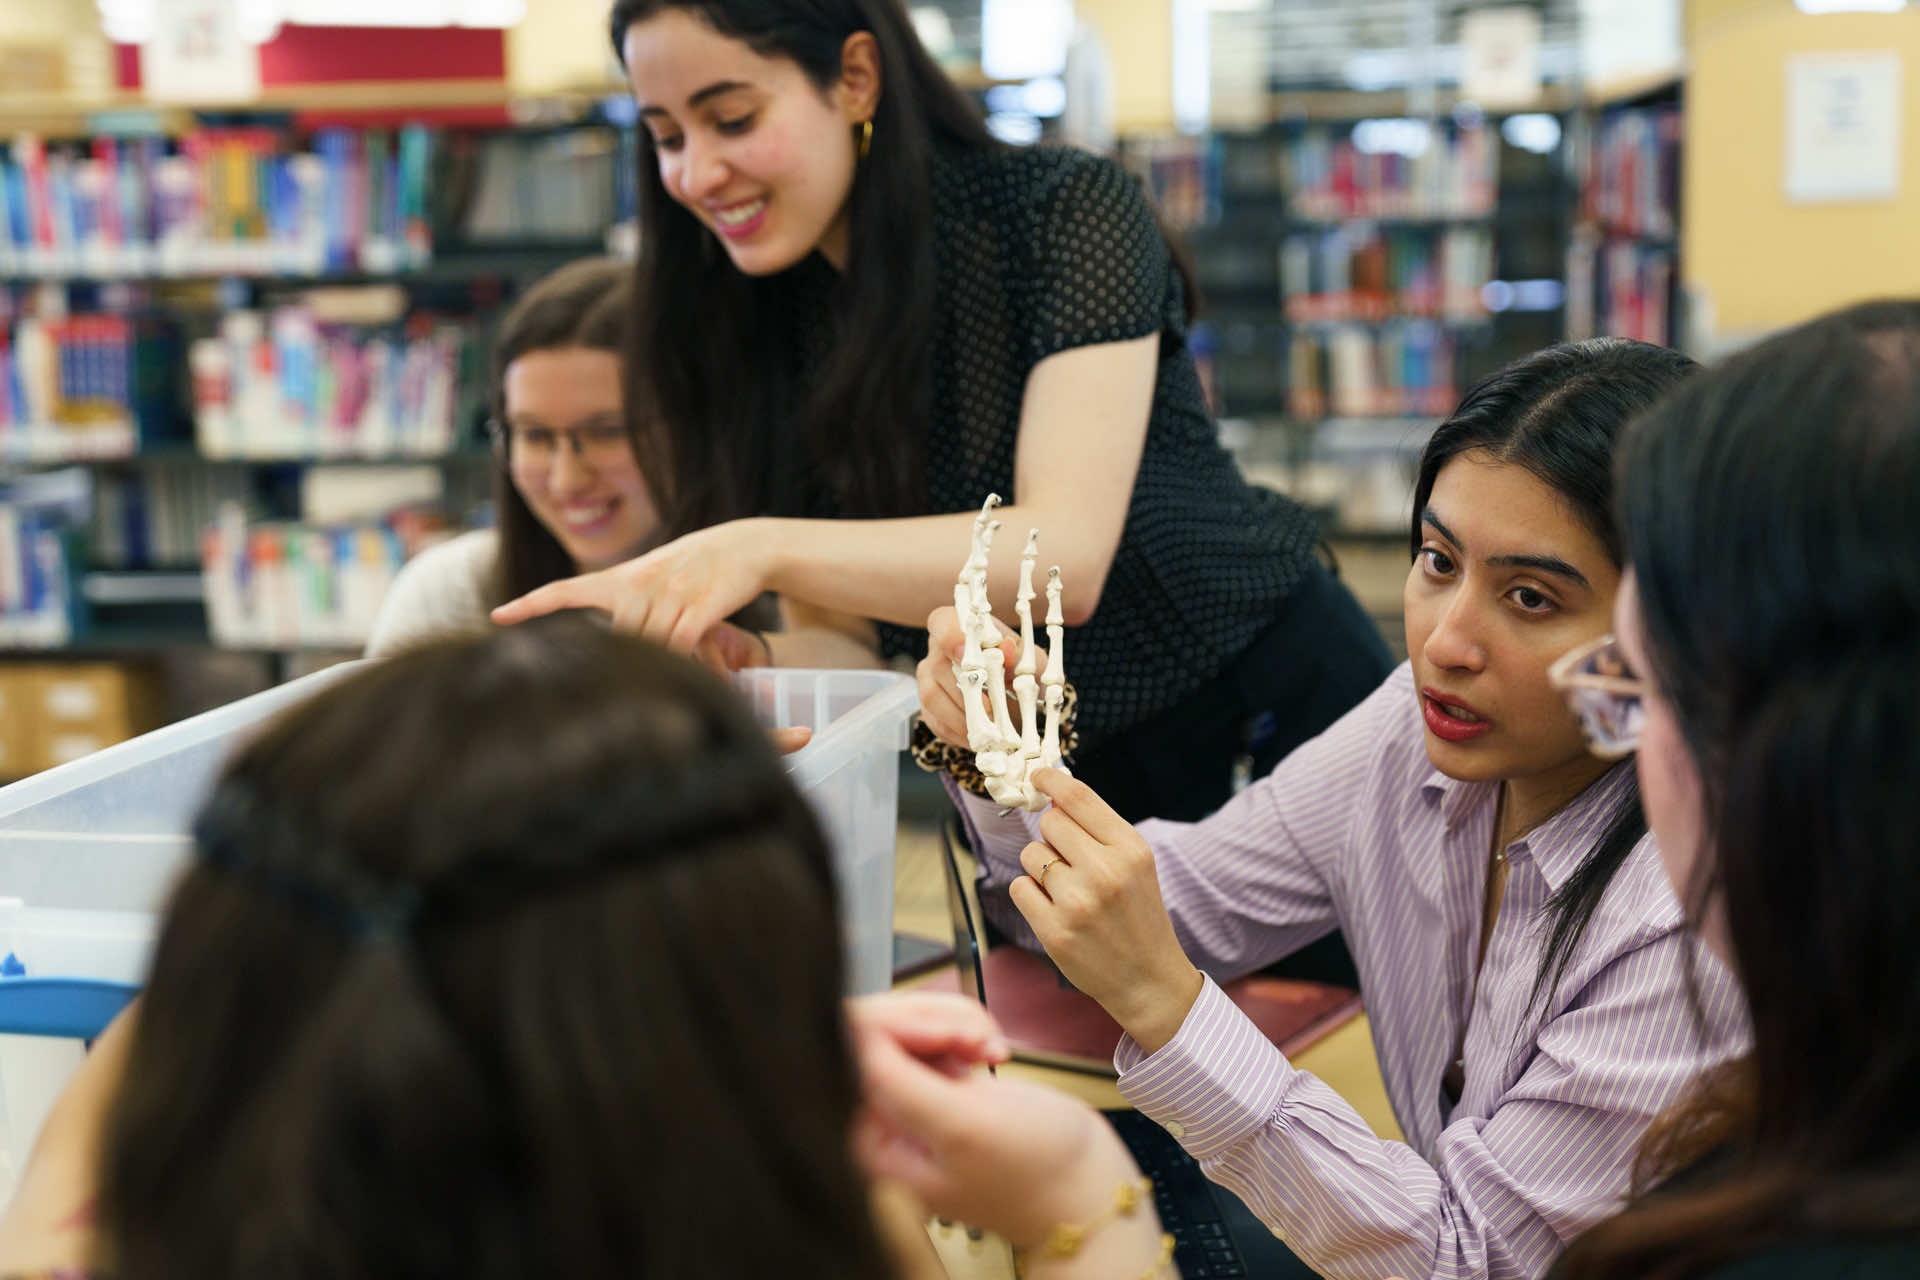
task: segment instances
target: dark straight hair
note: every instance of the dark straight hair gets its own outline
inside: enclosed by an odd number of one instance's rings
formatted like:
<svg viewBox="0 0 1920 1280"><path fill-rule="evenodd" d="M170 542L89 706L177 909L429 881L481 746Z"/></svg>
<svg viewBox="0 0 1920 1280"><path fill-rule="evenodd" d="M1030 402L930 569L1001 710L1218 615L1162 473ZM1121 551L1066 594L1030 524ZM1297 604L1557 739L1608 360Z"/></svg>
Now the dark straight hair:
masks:
<svg viewBox="0 0 1920 1280"><path fill-rule="evenodd" d="M976 107L946 76L923 47L900 0L616 0L609 30L617 54L631 25L669 9L686 10L763 56L791 59L823 93L841 78L843 45L855 33L870 32L877 43L882 84L868 155L858 163L849 200L850 261L831 291L830 348L818 377L803 376L808 353L794 351L790 322L804 293L807 266L757 278L739 271L708 230L668 194L660 178L650 134L640 130L640 221L646 229L638 263L630 395L646 426L639 439L639 458L654 487L668 538L750 513L814 514L806 476L820 475L840 515L912 515L925 509L925 435L932 412L931 357L936 315L932 182L935 147L997 148Z"/></svg>
<svg viewBox="0 0 1920 1280"><path fill-rule="evenodd" d="M1671 708L1700 779L1706 844L1685 895L1692 920L1720 904L1753 1021L1753 1049L1650 1131L1636 1179L1640 1189L1691 1170L1577 1241L1565 1260L1569 1277L1686 1277L1784 1239L1920 1232L1920 961L1913 927L1920 908L1920 644L1920 301L1859 305L1772 338L1680 390L1635 428L1623 452L1620 497L1650 676Z"/></svg>
<svg viewBox="0 0 1920 1280"><path fill-rule="evenodd" d="M631 266L612 258L594 258L568 264L537 281L508 311L494 340L490 374L490 412L497 423L505 424L507 413L504 384L509 366L520 357L540 350L589 349L624 357L632 294ZM494 604L504 603L555 580L572 576L579 570L556 537L534 516L513 481L505 441L495 440L491 471L499 547L490 587ZM627 414L631 437L633 417Z"/></svg>
<svg viewBox="0 0 1920 1280"><path fill-rule="evenodd" d="M1627 424L1700 367L1693 360L1670 349L1621 339L1597 339L1550 347L1509 364L1478 383L1432 435L1422 456L1414 492L1410 545L1415 558L1425 538L1422 517L1441 469L1458 456L1480 450L1501 463L1521 466L1551 488L1601 542L1617 566L1623 562L1621 533L1613 517L1614 447ZM1531 996L1532 1005L1551 996L1614 875L1647 830L1636 783L1627 800L1573 873L1549 899L1543 953Z"/></svg>
<svg viewBox="0 0 1920 1280"><path fill-rule="evenodd" d="M132 1280L457 1276L480 1280L730 1275L882 1280L890 1275L849 1141L859 1084L842 1012L843 965L833 873L821 829L745 705L715 676L664 649L569 616L409 651L361 670L275 721L227 766L194 830L199 857L169 902L122 1085L107 1120L98 1215L101 1273Z"/></svg>

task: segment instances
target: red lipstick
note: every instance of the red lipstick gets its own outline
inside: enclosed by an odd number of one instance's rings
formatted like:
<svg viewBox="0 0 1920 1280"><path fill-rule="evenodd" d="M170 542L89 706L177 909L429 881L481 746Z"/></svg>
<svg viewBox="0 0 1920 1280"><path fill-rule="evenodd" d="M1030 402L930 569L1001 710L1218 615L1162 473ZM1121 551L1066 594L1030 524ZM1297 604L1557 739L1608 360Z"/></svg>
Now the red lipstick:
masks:
<svg viewBox="0 0 1920 1280"><path fill-rule="evenodd" d="M1428 730L1443 741L1461 743L1483 736L1493 728L1493 723L1481 717L1476 709L1459 699L1430 688L1422 688L1421 703L1424 720Z"/></svg>

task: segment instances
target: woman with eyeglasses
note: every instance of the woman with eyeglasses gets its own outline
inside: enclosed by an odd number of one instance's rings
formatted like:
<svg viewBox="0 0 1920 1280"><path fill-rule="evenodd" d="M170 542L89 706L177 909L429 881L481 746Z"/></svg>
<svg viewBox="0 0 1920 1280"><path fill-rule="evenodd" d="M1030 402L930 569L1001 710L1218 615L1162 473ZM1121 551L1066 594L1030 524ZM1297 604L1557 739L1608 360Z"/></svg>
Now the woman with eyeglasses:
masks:
<svg viewBox="0 0 1920 1280"><path fill-rule="evenodd" d="M630 264L604 257L567 264L536 283L508 310L494 344L492 396L493 489L497 528L466 533L423 552L403 567L376 617L366 654L380 658L434 635L487 629L490 609L547 583L620 563L658 544L662 528L649 484L637 459L624 408L622 348L632 300ZM715 629L706 656L714 665L872 666L874 642L868 624L833 618L798 603L778 612L768 597L744 607L730 625Z"/></svg>
<svg viewBox="0 0 1920 1280"><path fill-rule="evenodd" d="M1613 446L1620 429L1696 368L1680 354L1634 342L1602 341L1548 348L1477 385L1432 436L1418 468L1404 606L1409 660L1360 706L1203 822L1128 824L1086 783L1052 771L1038 778L1054 805L1042 815L1010 814L952 784L983 867L983 904L1013 936L1041 944L1073 984L1099 1001L1126 1032L1115 1054L1122 1094L1179 1139L1210 1177L1234 1190L1315 1270L1334 1277L1535 1277L1624 1191L1639 1135L1698 1072L1736 1051L1745 1030L1736 985L1718 965L1700 966L1689 989L1681 911L1644 829L1632 765L1592 754L1548 672L1556 658L1608 631L1620 580L1621 538L1610 511ZM1405 1141L1384 1141L1325 1083L1295 1068L1224 995L1216 982L1263 968L1338 927L1355 956L1384 1083ZM936 648L920 669L923 715L948 742L966 741L950 669L960 638L950 613L931 620Z"/></svg>
<svg viewBox="0 0 1920 1280"><path fill-rule="evenodd" d="M1615 607L1617 644L1570 656L1561 679L1595 739L1614 751L1635 748L1647 816L1707 968L1722 961L1739 974L1753 1013L1752 1051L1712 1073L1647 1135L1636 1171L1637 1196L1623 1213L1576 1241L1556 1274L1566 1280L1902 1279L1920 1274L1920 867L1914 786L1920 762L1920 301L1862 304L1767 341L1685 386L1635 427L1624 447L1618 508L1626 531L1627 573Z"/></svg>

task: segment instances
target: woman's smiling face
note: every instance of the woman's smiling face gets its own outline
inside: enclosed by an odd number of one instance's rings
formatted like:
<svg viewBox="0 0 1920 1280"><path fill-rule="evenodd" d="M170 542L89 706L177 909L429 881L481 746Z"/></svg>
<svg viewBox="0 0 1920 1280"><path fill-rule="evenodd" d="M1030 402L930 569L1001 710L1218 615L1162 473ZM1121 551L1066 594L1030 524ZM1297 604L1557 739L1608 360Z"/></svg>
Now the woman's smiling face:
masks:
<svg viewBox="0 0 1920 1280"><path fill-rule="evenodd" d="M877 49L870 34L860 33L847 40L842 78L823 89L791 58L763 56L741 40L722 34L694 10L668 6L629 27L622 45L628 80L649 136L665 190L718 238L739 270L751 275L773 274L791 267L817 249L837 267L844 268L848 251L847 210L859 156L853 128L871 117L878 95Z"/></svg>

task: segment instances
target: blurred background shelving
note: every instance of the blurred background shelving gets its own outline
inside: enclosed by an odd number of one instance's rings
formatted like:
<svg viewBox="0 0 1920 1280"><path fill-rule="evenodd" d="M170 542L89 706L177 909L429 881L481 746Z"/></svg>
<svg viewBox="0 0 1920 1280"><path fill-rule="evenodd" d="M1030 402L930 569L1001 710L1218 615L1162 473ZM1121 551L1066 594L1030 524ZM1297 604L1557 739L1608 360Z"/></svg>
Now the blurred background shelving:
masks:
<svg viewBox="0 0 1920 1280"><path fill-rule="evenodd" d="M0 672L42 673L72 660L145 671L161 695L136 700L155 716L188 711L355 649L367 605L407 555L438 535L488 521L485 353L503 307L538 276L581 255L634 252L639 152L632 107L604 34L605 0L501 4L504 27L281 28L258 46L258 81L243 92L165 91L120 0L0 0ZM1061 141L1115 151L1139 175L1194 269L1202 300L1191 338L1229 446L1255 480L1290 492L1318 512L1343 571L1397 643L1412 464L1433 425L1474 381L1513 357L1564 337L1630 335L1708 355L1869 292L1916 288L1910 199L1845 209L1800 207L1777 190L1786 64L1803 52L1881 46L1920 56L1920 38L1897 14L1811 15L1784 0L1364 0L934 0L909 4L925 40L1010 142Z"/></svg>

